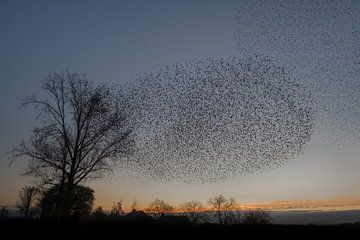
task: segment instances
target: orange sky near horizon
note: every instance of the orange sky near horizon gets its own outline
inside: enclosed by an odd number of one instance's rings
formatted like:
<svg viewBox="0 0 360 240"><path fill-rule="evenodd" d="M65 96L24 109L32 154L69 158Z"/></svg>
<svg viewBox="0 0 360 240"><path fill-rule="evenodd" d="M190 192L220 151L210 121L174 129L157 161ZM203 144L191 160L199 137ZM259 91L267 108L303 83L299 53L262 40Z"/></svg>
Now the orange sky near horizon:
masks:
<svg viewBox="0 0 360 240"><path fill-rule="evenodd" d="M246 203L237 203L235 208L241 210L260 210L258 209L269 211L339 211L356 210L360 210L360 197L340 197L342 198L320 199L286 200L274 201L270 202ZM111 210L111 205L105 203L97 202L94 207L101 206L105 210ZM124 202L124 211L131 211L132 202ZM147 205L146 203L140 204L139 202L137 205L137 210L142 210L146 209ZM202 202L205 210L211 210L211 206L207 205L207 202ZM176 205L172 205L175 209L175 211L182 211L180 204Z"/></svg>

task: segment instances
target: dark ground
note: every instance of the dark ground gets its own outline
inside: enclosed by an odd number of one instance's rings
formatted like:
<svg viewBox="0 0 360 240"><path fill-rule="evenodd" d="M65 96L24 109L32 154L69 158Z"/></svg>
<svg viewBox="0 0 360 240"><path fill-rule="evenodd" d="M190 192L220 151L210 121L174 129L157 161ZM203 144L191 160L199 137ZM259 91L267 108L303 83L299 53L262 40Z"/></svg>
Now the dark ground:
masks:
<svg viewBox="0 0 360 240"><path fill-rule="evenodd" d="M20 238L35 239L123 239L141 238L143 239L164 238L169 239L180 238L184 239L193 238L202 239L212 237L222 239L230 237L233 239L240 239L258 237L271 237L289 239L320 236L322 240L324 236L335 237L339 237L339 239L358 239L360 232L360 223L335 225L276 225L272 224L266 225L236 225L222 226L218 224L201 224L197 225L187 224L170 224L153 222L145 223L113 222L102 222L88 221L76 222L72 221L62 222L52 222L37 220L26 221L21 219L0 220L0 239L16 239Z"/></svg>

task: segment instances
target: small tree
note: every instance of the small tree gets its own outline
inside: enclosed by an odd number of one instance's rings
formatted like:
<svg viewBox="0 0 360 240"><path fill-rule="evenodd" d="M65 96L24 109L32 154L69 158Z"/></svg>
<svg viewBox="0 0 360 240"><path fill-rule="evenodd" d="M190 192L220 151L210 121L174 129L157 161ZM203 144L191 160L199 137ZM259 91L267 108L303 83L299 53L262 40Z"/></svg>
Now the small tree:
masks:
<svg viewBox="0 0 360 240"><path fill-rule="evenodd" d="M196 224L204 217L203 210L204 212L204 208L200 201L192 200L194 201L189 201L184 203L181 205L181 209L183 210L185 216L186 216L195 224Z"/></svg>
<svg viewBox="0 0 360 240"><path fill-rule="evenodd" d="M101 206L100 206L96 208L92 215L93 215L93 218L98 221L102 221L106 219L106 215L104 211Z"/></svg>
<svg viewBox="0 0 360 240"><path fill-rule="evenodd" d="M123 213L124 215L124 212L122 208L123 202L121 199L120 201L116 202L117 203L113 202L113 205L110 215L112 219L118 219Z"/></svg>
<svg viewBox="0 0 360 240"><path fill-rule="evenodd" d="M252 210L254 211L249 211L245 212L243 219L243 223L246 224L250 225L261 224L267 224L271 223L271 217L269 213L265 211L261 210Z"/></svg>
<svg viewBox="0 0 360 240"><path fill-rule="evenodd" d="M25 219L28 219L34 216L36 212L35 201L39 193L39 189L36 187L30 186L26 186L22 188L22 189L19 193L19 199L17 203L17 207L19 211L20 215L24 216Z"/></svg>
<svg viewBox="0 0 360 240"><path fill-rule="evenodd" d="M157 199L150 203L150 204L146 210L147 212L151 213L154 217L158 218L162 215L173 212L174 208L169 204L161 200Z"/></svg>
<svg viewBox="0 0 360 240"><path fill-rule="evenodd" d="M229 211L233 210L234 206L236 203L235 199L231 197L232 198L227 199L222 195L216 195L215 197L211 198L208 200L208 204L211 205L216 212L218 219L219 223L222 224L226 224L227 222L227 218Z"/></svg>

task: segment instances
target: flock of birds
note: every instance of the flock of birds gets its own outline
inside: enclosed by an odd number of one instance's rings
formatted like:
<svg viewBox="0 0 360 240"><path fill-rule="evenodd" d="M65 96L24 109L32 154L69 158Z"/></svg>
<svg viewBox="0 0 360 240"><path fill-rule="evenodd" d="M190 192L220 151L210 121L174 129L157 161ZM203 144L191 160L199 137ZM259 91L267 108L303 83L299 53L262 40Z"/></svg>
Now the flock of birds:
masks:
<svg viewBox="0 0 360 240"><path fill-rule="evenodd" d="M253 1L247 0L243 2L244 8L239 9L235 18L236 22L235 38L240 56L251 56L255 54L262 54L267 56L277 63L290 71L305 83L315 100L316 116L316 125L315 132L312 138L312 142L316 148L332 148L339 146L358 151L360 146L360 126L357 122L360 116L359 106L360 70L360 0L339 0L299 1L295 0L265 1Z"/></svg>
<svg viewBox="0 0 360 240"><path fill-rule="evenodd" d="M133 154L127 158L128 168L141 172L156 181L197 182L205 183L222 181L228 178L275 168L303 153L313 135L315 120L319 115L319 110L329 110L329 104L324 104L334 91L332 79L325 79L318 84L320 76L329 76L324 72L337 66L330 54L352 60L348 55L344 56L356 42L341 36L335 37L341 32L344 18L351 22L350 31L357 25L351 14L344 15L350 8L340 7L334 14L328 15L329 7L334 1L319 3L296 1L282 1L266 6L256 6L268 3L261 1L251 5L254 9L238 12L236 37L240 51L239 57L197 60L179 64L162 66L157 72L147 73L135 79L127 88L126 94L129 108L133 116L135 148ZM350 41L350 45L337 46L345 41ZM326 101L314 101L320 97ZM336 34L329 37L325 34ZM325 31L323 35L319 30Z"/></svg>
<svg viewBox="0 0 360 240"><path fill-rule="evenodd" d="M147 74L135 81L128 92L129 105L133 112L135 151L130 158L131 162L151 177L165 181L206 182L216 182L230 177L276 167L302 153L313 132L313 110L312 98L303 84L282 68L275 65L268 58L258 57L246 59L231 57L232 58L197 60L191 62L162 67L159 72Z"/></svg>

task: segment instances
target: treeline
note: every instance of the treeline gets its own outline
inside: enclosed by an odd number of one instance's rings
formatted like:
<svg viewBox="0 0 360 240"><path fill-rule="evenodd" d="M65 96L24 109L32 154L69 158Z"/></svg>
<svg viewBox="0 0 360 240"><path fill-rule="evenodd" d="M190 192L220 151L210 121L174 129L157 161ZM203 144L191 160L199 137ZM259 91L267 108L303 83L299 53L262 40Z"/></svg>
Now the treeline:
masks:
<svg viewBox="0 0 360 240"><path fill-rule="evenodd" d="M95 198L93 189L79 185L74 188L74 192L71 199L72 205L69 205L68 215L66 219L79 220L88 220L113 222L125 220L148 221L177 222L197 224L202 223L217 223L222 225L237 224L267 224L271 223L271 218L268 212L261 210L242 211L234 198L227 198L222 195L217 195L209 199L206 205L199 201L194 200L186 202L177 206L174 206L160 199L156 199L143 209L137 209L136 199L131 206L131 211L126 213L123 209L123 200L114 202L110 211L106 211L100 206L93 208ZM49 220L63 220L58 217L56 212L60 190L57 185L49 189L42 190L33 186L24 186L20 192L16 207L20 216L27 220L37 218ZM3 219L9 217L6 208L0 209L0 218Z"/></svg>

